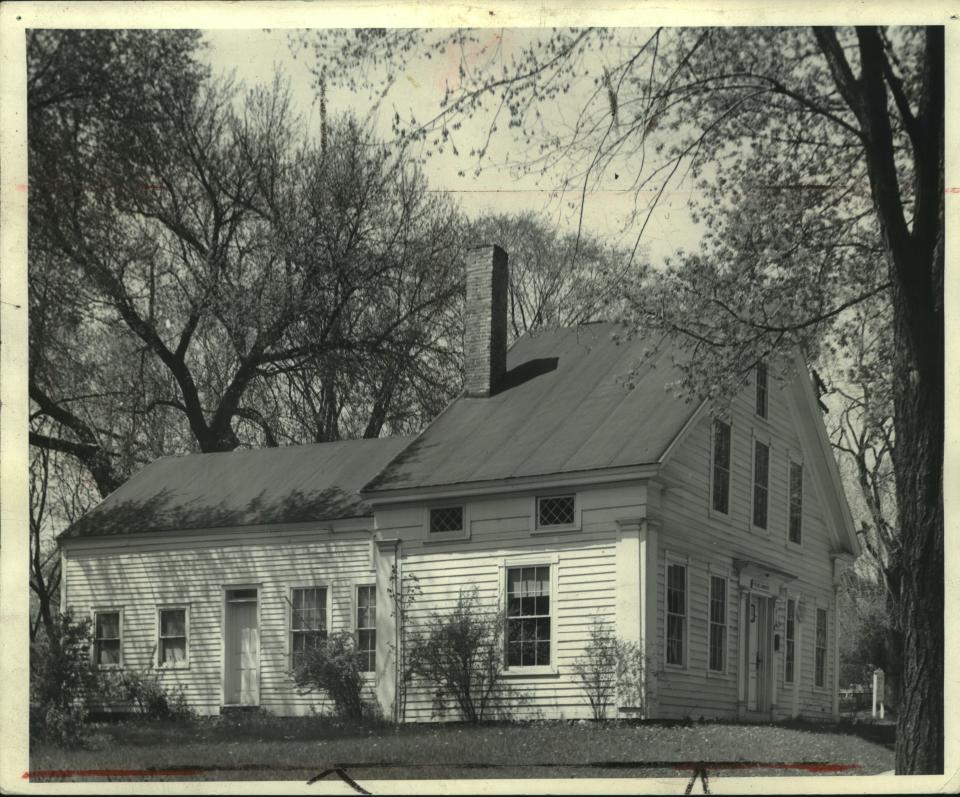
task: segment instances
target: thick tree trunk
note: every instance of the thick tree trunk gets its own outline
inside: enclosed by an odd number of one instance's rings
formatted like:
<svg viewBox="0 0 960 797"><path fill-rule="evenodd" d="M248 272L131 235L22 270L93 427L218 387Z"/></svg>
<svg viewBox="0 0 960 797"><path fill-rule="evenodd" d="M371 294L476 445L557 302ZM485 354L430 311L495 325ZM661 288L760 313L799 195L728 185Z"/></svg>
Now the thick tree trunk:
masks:
<svg viewBox="0 0 960 797"><path fill-rule="evenodd" d="M895 428L894 470L901 541L901 569L899 626L904 636L895 770L900 774L931 774L944 772L943 677L944 600L942 479L944 420L943 236L944 216L944 28L927 27L918 106L915 112L895 79L879 31L873 27L857 27L861 74L856 78L833 29L814 29L841 96L858 119L878 222L887 248L889 276L893 295L895 347L893 381ZM912 198L912 224L907 224L887 99L891 93L912 147L915 187Z"/></svg>
<svg viewBox="0 0 960 797"><path fill-rule="evenodd" d="M906 327L904 298L894 295L897 324L897 357L894 380L896 431L895 474L901 542L901 577L899 626L903 633L902 665L897 728L896 771L901 774L942 774L944 765L943 726L944 589L942 476L944 423L943 406L943 316L932 307L927 311L939 319L939 336L934 335L922 357L915 357ZM938 362L940 367L922 368L923 360Z"/></svg>

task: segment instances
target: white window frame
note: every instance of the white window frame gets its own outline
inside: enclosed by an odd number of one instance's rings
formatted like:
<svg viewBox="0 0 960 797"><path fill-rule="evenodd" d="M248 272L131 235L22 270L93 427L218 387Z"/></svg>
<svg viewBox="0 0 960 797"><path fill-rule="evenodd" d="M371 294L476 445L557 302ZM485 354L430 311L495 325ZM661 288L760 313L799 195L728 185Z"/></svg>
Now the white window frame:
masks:
<svg viewBox="0 0 960 797"><path fill-rule="evenodd" d="M688 556L665 551L664 566L663 597L663 660L665 669L680 671L689 670L690 648L690 565ZM685 594L684 605L683 664L668 663L668 630L669 602L668 598L669 590L669 569L671 565L682 566L685 572L684 587Z"/></svg>
<svg viewBox="0 0 960 797"><path fill-rule="evenodd" d="M99 606L91 608L91 616L93 623L93 639L90 648L90 659L95 669L107 671L124 669L125 663L123 639L124 639L124 606ZM118 652L119 664L100 664L97 655L98 649L96 631L97 616L103 614L110 614L113 613L118 614Z"/></svg>
<svg viewBox="0 0 960 797"><path fill-rule="evenodd" d="M294 631L293 627L294 595L295 590L314 589L322 589L326 590L325 599L325 628L328 640L333 631L331 623L332 615L332 601L333 591L329 582L323 581L316 582L301 582L289 584L287 590L287 613L286 656L289 667L293 668L293 645Z"/></svg>
<svg viewBox="0 0 960 797"><path fill-rule="evenodd" d="M449 501L433 503L424 507L423 512L422 526L424 530L423 543L428 544L469 539L471 523L468 502ZM462 512L462 529L443 532L431 532L431 511L436 510L447 509L450 508L459 508Z"/></svg>
<svg viewBox="0 0 960 797"><path fill-rule="evenodd" d="M156 650L157 666L164 669L189 669L190 657L190 604L163 604L157 606L156 617ZM184 611L184 660L180 662L165 663L162 658L162 613L166 611L180 611Z"/></svg>
<svg viewBox="0 0 960 797"><path fill-rule="evenodd" d="M787 458L787 470L786 477L787 491L786 502L787 506L786 529L786 542L791 548L802 549L804 539L804 520L805 516L804 509L806 490L807 475L802 457L791 451ZM800 541L796 542L790 538L791 506L791 470L794 465L800 466L801 471L800 516Z"/></svg>
<svg viewBox="0 0 960 797"><path fill-rule="evenodd" d="M501 557L498 563L499 614L502 619L503 675L507 677L546 676L555 676L560 673L557 660L558 648L558 622L557 599L559 595L558 584L559 554L547 554ZM508 570L523 567L544 567L550 567L550 611L551 637L550 664L533 666L509 666L507 655L508 622L507 613L507 586Z"/></svg>
<svg viewBox="0 0 960 797"><path fill-rule="evenodd" d="M771 478L773 467L773 459L774 449L770 437L755 432L752 437L751 447L750 494L750 505L748 511L748 526L755 533L769 536L771 532ZM758 444L764 445L767 449L766 500L766 527L756 525L754 521L754 512L757 486L756 477L756 456Z"/></svg>
<svg viewBox="0 0 960 797"><path fill-rule="evenodd" d="M582 521L579 494L575 491L551 491L536 494L532 499L531 531L535 534L546 534L569 531L579 531L582 527ZM550 499L553 498L573 498L573 522L569 524L541 525L539 521L539 507L541 499Z"/></svg>
<svg viewBox="0 0 960 797"><path fill-rule="evenodd" d="M707 505L709 516L714 519L730 522L732 515L733 480L735 459L734 454L734 432L735 428L733 420L717 416L711 416L708 433L709 467ZM717 422L726 424L730 432L730 459L728 473L727 498L727 513L714 508L713 502L715 478L716 453L715 440L715 427Z"/></svg>
<svg viewBox="0 0 960 797"><path fill-rule="evenodd" d="M359 591L363 588L374 588L374 609L376 613L378 600L378 589L375 580L355 581L352 588L352 625L356 644L359 652L360 630L374 630L374 669L362 671L363 676L372 677L378 672L379 661L376 653L379 628L378 623L379 618L375 616L375 623L372 629L366 627L362 629L359 626Z"/></svg>
<svg viewBox="0 0 960 797"><path fill-rule="evenodd" d="M792 686L798 681L799 645L799 627L797 607L799 600L795 595L788 594L784 603L785 618L784 625L784 669L783 676L784 684ZM787 678L789 658L789 626L792 618L793 624L793 670L791 679ZM791 618L790 607L793 603L793 614Z"/></svg>
<svg viewBox="0 0 960 797"><path fill-rule="evenodd" d="M730 628L730 581L729 574L725 571L721 571L712 567L708 567L708 592L707 629L707 673L716 676L727 674L729 666ZM723 660L721 669L712 669L711 662L712 629L715 624L712 619L713 589L713 578L721 579L724 584L724 621L722 625L724 631L722 649Z"/></svg>
<svg viewBox="0 0 960 797"><path fill-rule="evenodd" d="M828 671L829 667L830 635L829 608L818 605L814 609L813 638L814 649L813 666L813 688L818 691L827 691L829 687ZM823 684L817 684L817 654L820 649L824 650L823 673ZM824 614L824 644L821 649L819 645L818 631L820 611Z"/></svg>

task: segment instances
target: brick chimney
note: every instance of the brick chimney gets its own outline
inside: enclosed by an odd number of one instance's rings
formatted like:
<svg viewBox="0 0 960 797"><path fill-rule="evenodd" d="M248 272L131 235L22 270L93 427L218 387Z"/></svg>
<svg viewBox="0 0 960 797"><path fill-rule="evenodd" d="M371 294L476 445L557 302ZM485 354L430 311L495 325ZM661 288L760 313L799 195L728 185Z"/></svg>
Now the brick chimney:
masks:
<svg viewBox="0 0 960 797"><path fill-rule="evenodd" d="M466 296L464 342L464 379L466 396L487 397L495 393L506 371L508 278L508 254L496 244L468 248L466 262Z"/></svg>

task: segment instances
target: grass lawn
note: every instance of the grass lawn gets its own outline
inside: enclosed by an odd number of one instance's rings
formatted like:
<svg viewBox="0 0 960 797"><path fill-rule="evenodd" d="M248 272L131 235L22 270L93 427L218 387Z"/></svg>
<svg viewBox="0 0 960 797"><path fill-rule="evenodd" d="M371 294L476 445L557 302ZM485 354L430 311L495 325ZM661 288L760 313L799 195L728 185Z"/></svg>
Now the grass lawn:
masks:
<svg viewBox="0 0 960 797"><path fill-rule="evenodd" d="M321 718L254 717L205 719L176 725L132 720L92 726L92 748L69 750L33 742L31 750L31 772L72 770L71 780L128 780L116 770L139 770L135 779L166 780L308 780L328 768L343 767L356 782L379 779L574 777L689 777L693 770L672 763L708 762L784 764L805 763L849 765L843 769L824 768L788 769L768 766L709 770L710 777L819 774L875 774L893 769L892 727L804 724L776 725L542 722L472 726L456 724L350 726ZM79 774L79 770L111 770L92 777ZM144 770L175 770L151 775ZM35 776L32 780L66 780Z"/></svg>

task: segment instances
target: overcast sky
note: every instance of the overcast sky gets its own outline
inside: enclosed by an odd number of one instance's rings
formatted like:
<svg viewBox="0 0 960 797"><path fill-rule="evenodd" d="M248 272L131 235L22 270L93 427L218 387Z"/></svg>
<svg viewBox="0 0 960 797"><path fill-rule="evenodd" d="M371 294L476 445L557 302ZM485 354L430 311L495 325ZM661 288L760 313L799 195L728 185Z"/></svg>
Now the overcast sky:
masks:
<svg viewBox="0 0 960 797"><path fill-rule="evenodd" d="M448 154L432 156L425 169L432 189L454 194L467 214L473 216L485 211L516 212L527 210L543 212L562 229L576 229L580 212L580 191L563 193L556 190L562 180L562 174L522 175L502 164L507 159L515 161L524 157L524 144L503 125L491 148L482 173L474 177L471 162ZM294 99L309 128L319 133L319 113L311 68L313 58L310 50L300 50L295 57L290 46L290 30L204 30L209 47L204 55L216 73L232 72L248 86L271 81L278 69L289 78ZM588 192L582 219L584 230L632 248L639 229L628 217L638 199L633 191L621 188L610 176L601 189ZM654 266L679 247L694 249L699 233L685 212L689 185L681 185L661 199L642 241ZM404 114L414 109L421 120L438 109L445 78L452 66L442 58L418 59L408 64L402 79L398 78L386 104ZM334 88L328 92L328 112L331 116L350 111L362 116L370 108L365 99ZM506 44L518 47L536 31L528 29L507 29L501 37ZM485 133L489 119L481 115L464 121L463 137ZM564 100L568 116L586 97L573 91ZM390 138L389 118L383 118L377 128L383 138ZM551 110L562 120L564 109L558 105ZM642 205L649 197L639 196Z"/></svg>

